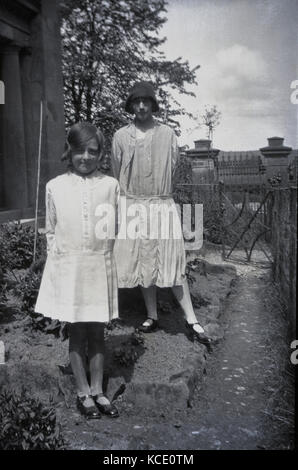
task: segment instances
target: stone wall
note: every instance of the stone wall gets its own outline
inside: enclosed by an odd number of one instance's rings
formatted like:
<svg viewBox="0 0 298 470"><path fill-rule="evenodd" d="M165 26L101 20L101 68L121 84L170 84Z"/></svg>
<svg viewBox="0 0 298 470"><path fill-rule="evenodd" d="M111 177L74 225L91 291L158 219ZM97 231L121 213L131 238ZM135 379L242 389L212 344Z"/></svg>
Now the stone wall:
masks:
<svg viewBox="0 0 298 470"><path fill-rule="evenodd" d="M294 332L296 325L296 267L297 245L297 188L292 187L284 189L277 189L272 191L272 211L271 216L272 238L271 237L272 252L274 259L274 279L280 287L281 294L287 308L290 322Z"/></svg>

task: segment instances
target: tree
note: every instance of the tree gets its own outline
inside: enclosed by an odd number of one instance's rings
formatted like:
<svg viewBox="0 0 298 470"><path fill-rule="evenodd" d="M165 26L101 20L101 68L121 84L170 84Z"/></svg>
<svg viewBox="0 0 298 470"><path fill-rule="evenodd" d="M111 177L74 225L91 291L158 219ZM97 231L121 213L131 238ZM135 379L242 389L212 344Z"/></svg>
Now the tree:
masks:
<svg viewBox="0 0 298 470"><path fill-rule="evenodd" d="M179 134L179 123L176 118L180 114L191 114L181 107L178 101L172 98L173 89L180 94L195 95L185 89L185 84L196 84L196 70L199 66L191 70L188 63L180 57L173 61L167 60L159 48L166 40L158 35L161 27L166 21L166 0L64 0L61 4L62 21L61 30L66 122L70 124L80 120L88 120L99 126L109 141L114 132L128 121L129 116L124 112L123 103L129 89L135 81L143 79L151 81L156 89L161 110L159 116L159 120L166 120Z"/></svg>
<svg viewBox="0 0 298 470"><path fill-rule="evenodd" d="M219 112L216 105L212 105L214 106L205 106L205 111L203 115L202 116L202 122L207 128L207 136L213 143L213 139L214 129L219 125L221 116L221 112Z"/></svg>

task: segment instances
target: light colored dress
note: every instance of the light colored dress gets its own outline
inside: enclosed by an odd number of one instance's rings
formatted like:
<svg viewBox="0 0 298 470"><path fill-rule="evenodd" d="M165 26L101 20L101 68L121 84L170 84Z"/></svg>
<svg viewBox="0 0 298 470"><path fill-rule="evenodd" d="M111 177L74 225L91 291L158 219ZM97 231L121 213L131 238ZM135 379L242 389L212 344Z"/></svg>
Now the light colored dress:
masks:
<svg viewBox="0 0 298 470"><path fill-rule="evenodd" d="M172 195L172 185L173 175L179 159L179 149L174 131L168 126L155 122L154 127L146 132L144 138L138 138L134 123L124 127L117 131L114 136L112 150L112 164L114 175L119 181L121 198L120 210L122 214L121 228L115 243L114 253L116 262L119 287L125 287L130 288L139 285L146 287L154 285L161 287L169 287L182 284L185 277L185 252L180 220ZM143 209L139 213L140 225L151 227L147 231L147 236L142 232L133 239L127 234L132 218L128 216L131 208L137 204L141 204ZM126 228L126 240L122 229L125 222ZM126 205L126 220L122 217ZM168 227L168 234L164 234L163 230ZM159 217L150 215L159 212ZM152 233L158 234L156 238L152 237ZM169 212L172 216L168 217Z"/></svg>
<svg viewBox="0 0 298 470"><path fill-rule="evenodd" d="M119 185L116 179L97 172L91 176L81 177L72 172L68 172L49 181L46 187L46 232L48 253L35 310L45 316L67 322L108 322L112 319L118 317L118 292L116 267L113 254L113 248L115 241L112 236L119 199ZM105 216L102 210L108 205L112 210ZM105 218L109 228L99 230ZM103 232L108 232L104 238Z"/></svg>

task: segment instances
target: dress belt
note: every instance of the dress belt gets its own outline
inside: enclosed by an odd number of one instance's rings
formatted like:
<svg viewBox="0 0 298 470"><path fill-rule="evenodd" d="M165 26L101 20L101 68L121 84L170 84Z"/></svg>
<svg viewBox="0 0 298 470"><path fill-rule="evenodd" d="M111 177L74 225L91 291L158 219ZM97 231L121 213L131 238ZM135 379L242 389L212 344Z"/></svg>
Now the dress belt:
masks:
<svg viewBox="0 0 298 470"><path fill-rule="evenodd" d="M143 200L154 199L172 199L174 195L170 194L152 195L136 195L120 193L120 196L124 196L129 199Z"/></svg>

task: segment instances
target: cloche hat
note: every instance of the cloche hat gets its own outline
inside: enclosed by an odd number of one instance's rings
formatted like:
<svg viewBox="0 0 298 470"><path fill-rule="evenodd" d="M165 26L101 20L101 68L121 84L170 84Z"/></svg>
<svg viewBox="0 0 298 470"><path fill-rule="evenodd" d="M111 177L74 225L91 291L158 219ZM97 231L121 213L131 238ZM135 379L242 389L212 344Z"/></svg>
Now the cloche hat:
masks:
<svg viewBox="0 0 298 470"><path fill-rule="evenodd" d="M125 111L131 114L133 114L133 112L131 106L132 100L133 100L137 98L150 98L152 102L152 112L155 112L159 111L159 107L156 99L154 89L151 83L146 81L139 81L141 82L136 82L130 91L125 104Z"/></svg>

